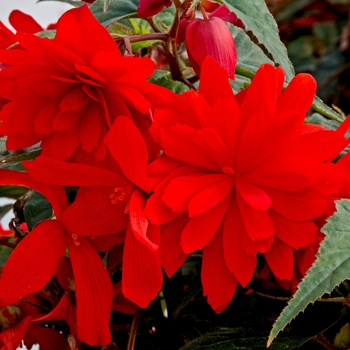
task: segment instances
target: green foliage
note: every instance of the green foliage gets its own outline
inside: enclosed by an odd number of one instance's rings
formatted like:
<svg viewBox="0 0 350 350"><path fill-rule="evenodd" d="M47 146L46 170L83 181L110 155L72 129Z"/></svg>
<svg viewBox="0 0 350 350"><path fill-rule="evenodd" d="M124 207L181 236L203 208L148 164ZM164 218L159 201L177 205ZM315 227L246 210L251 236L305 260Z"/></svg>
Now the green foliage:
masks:
<svg viewBox="0 0 350 350"><path fill-rule="evenodd" d="M230 10L236 14L239 19L244 23L246 31L251 34L253 40L257 40L257 43L276 64L280 64L283 68L286 74L288 81L292 79L294 75L294 69L288 57L286 49L279 37L277 25L274 19L270 13L264 1L258 0L245 1L237 0L224 0L223 2Z"/></svg>
<svg viewBox="0 0 350 350"><path fill-rule="evenodd" d="M0 186L0 197L4 197L8 198L17 199L29 190L25 187L15 186Z"/></svg>
<svg viewBox="0 0 350 350"><path fill-rule="evenodd" d="M239 350L243 349L248 350L266 350L266 337L257 335L255 336L247 334L246 329L242 328L230 328L228 329L221 329L216 332L206 334L188 343L180 349L183 350ZM279 350L292 349L300 346L309 340L309 338L293 337L284 337L275 342L271 347L271 350Z"/></svg>
<svg viewBox="0 0 350 350"><path fill-rule="evenodd" d="M39 146L34 146L18 151L8 151L6 148L6 137L2 137L4 138L0 138L0 169L19 170L24 170L21 161L24 160L32 160L41 153Z"/></svg>
<svg viewBox="0 0 350 350"><path fill-rule="evenodd" d="M66 0L37 0L37 2L50 1L57 1L69 4L73 6L78 7L79 7L86 3L82 1Z"/></svg>
<svg viewBox="0 0 350 350"><path fill-rule="evenodd" d="M104 0L98 0L90 6L90 9L96 18L102 25L107 26L112 23L125 18L135 17L139 0L114 0L110 1Z"/></svg>
<svg viewBox="0 0 350 350"><path fill-rule="evenodd" d="M307 305L314 302L324 294L330 292L343 281L350 278L350 200L341 200L336 203L337 212L327 220L327 224L322 228L322 232L326 234L326 236L320 247L316 260L298 287L297 291L277 320L274 325L269 336L267 345L269 346L273 340L284 327L301 312L304 311Z"/></svg>
<svg viewBox="0 0 350 350"><path fill-rule="evenodd" d="M32 230L35 225L40 221L47 219L51 217L53 213L52 208L50 204L44 196L39 193L34 191L24 206L23 210L26 223L27 223L29 230Z"/></svg>
<svg viewBox="0 0 350 350"><path fill-rule="evenodd" d="M180 82L172 80L170 72L161 70L155 70L155 71L149 80L151 82L156 84L167 88L178 94L182 93L184 91L188 91L189 89L186 85Z"/></svg>
<svg viewBox="0 0 350 350"><path fill-rule="evenodd" d="M7 205L0 206L0 221L12 208L12 204L5 204Z"/></svg>

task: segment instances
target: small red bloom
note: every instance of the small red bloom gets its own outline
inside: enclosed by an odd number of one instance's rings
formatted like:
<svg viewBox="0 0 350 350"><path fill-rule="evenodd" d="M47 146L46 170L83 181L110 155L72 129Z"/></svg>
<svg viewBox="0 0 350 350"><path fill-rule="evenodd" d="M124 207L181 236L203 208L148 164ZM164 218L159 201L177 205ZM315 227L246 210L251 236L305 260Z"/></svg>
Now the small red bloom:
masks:
<svg viewBox="0 0 350 350"><path fill-rule="evenodd" d="M159 259L159 227L149 223L143 213L150 190L150 186L146 172L148 161L148 155L145 143L138 129L128 118L119 117L106 137L106 144L113 157L103 169L97 167L79 164L66 163L43 156L37 157L33 162L24 162L30 175L38 181L59 185L76 186L81 186L74 202L65 212L63 216L63 223L68 231L84 237L111 235L119 232L125 235L125 239L119 243L124 243L123 262L122 289L124 296L144 309L156 297L161 288L163 279Z"/></svg>
<svg viewBox="0 0 350 350"><path fill-rule="evenodd" d="M40 38L31 34L17 33L16 39L25 50L0 50L0 61L11 66L0 72L0 80L5 82L1 87L0 96L9 100L0 113L0 134L8 136L6 148L16 150L41 142L44 155L63 160L71 158L84 158L93 154L95 159L105 159L106 147L103 142L104 137L118 116L122 115L134 120L137 125L144 123L138 119L148 119L151 107L165 105L177 96L169 90L147 82L147 78L153 73L154 65L149 58L123 57L109 33L97 22L86 5L67 11L57 22L57 33L55 39Z"/></svg>
<svg viewBox="0 0 350 350"><path fill-rule="evenodd" d="M237 61L236 49L233 37L225 22L220 17L211 17L213 18L201 19L198 18L191 21L187 26L185 34L186 40L186 45L191 65L198 76L200 75L200 68L204 59L208 55L212 57L227 71L230 78L234 78L235 69Z"/></svg>
<svg viewBox="0 0 350 350"><path fill-rule="evenodd" d="M68 250L73 269L77 306L76 310L77 316L77 333L80 340L90 345L106 345L110 343L111 339L109 324L113 296L112 283L101 259L88 238L79 236L79 233L65 227L70 223L69 219L64 219L68 204L65 191L60 187L36 183L26 173L4 170L0 170L0 185L20 185L34 188L45 196L51 203L57 219L40 222L20 243L12 252L3 269L0 284L0 307L5 307L17 302L25 296L41 289L47 284L58 269L65 256L66 248Z"/></svg>
<svg viewBox="0 0 350 350"><path fill-rule="evenodd" d="M165 154L150 165L150 172L153 176L154 192L147 204L145 213L153 223L161 225L161 262L169 276L180 267L187 255L203 248L202 280L204 292L215 311L221 312L231 300L238 282L245 287L252 279L256 264L257 253L262 253L275 276L282 280L289 280L293 277L294 250L302 248L316 241L317 226L312 221L326 211L326 198L330 192L329 183L333 192L343 184L338 180L339 166L325 162L348 144L343 131L320 130L306 133L303 124L306 112L311 105L316 87L314 79L305 73L297 75L282 94L284 75L281 68L276 69L269 65L263 65L256 74L249 88L234 96L225 71L209 56L203 63L199 92L184 93L189 109L181 113L169 109L156 113L152 131L156 139L161 145Z"/></svg>

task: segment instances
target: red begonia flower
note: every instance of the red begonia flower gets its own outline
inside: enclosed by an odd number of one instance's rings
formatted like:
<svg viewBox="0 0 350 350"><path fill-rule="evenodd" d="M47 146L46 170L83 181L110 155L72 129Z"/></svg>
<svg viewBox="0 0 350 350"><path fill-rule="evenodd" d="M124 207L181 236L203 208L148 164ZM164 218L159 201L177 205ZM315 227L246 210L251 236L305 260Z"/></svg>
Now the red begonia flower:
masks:
<svg viewBox="0 0 350 350"><path fill-rule="evenodd" d="M65 12L57 23L57 31L55 39L41 38L31 34L17 33L16 38L24 50L0 50L0 61L11 66L0 72L0 80L12 82L1 87L0 96L9 100L0 113L0 134L8 135L7 148L15 150L32 145L41 141L41 147L44 155L63 160L82 154L93 154L96 159L104 159L107 150L102 140L118 116L123 115L131 119L146 118L152 107L164 106L177 96L169 90L147 82L154 69L154 63L149 58L123 57L111 36L92 15L86 5Z"/></svg>
<svg viewBox="0 0 350 350"><path fill-rule="evenodd" d="M147 204L145 214L153 223L161 225L161 262L168 274L180 267L187 254L203 249L202 281L204 292L215 311L221 312L231 300L238 282L245 287L253 277L257 253L262 253L276 277L282 280L291 280L293 273L293 252L316 241L317 226L312 221L326 210L327 184L333 182L334 191L342 185L337 176L338 165L324 162L349 143L344 137L344 130L335 131L323 130L304 132L303 122L314 96L316 84L312 77L306 74L297 75L282 94L284 75L282 69L264 65L259 69L250 86L235 97L225 71L211 57L207 57L202 66L199 93L192 91L183 95L188 101L188 110L178 114L172 109L157 112L151 131L165 153L150 166L150 174L154 174L154 192ZM160 181L164 163L167 170Z"/></svg>
<svg viewBox="0 0 350 350"><path fill-rule="evenodd" d="M150 188L146 172L148 161L147 149L138 129L128 118L120 116L115 122L112 128L107 135L105 142L114 159L114 165L112 161L104 169L92 166L62 162L54 159L42 156L38 157L33 162L23 162L32 177L38 181L59 185L72 186L81 186L74 202L64 213L62 222L68 231L86 237L114 234L120 232L125 232L123 263L122 287L125 297L144 308L156 297L160 290L163 281L159 258L159 228L149 223L143 214Z"/></svg>
<svg viewBox="0 0 350 350"><path fill-rule="evenodd" d="M26 295L39 290L47 284L58 269L68 247L69 254L73 270L77 304L77 333L80 340L92 345L107 345L111 340L109 324L113 295L111 279L100 257L87 238L80 236L78 232L66 228L70 223L69 219L65 219L65 212L69 209L65 191L60 187L36 183L25 173L4 170L0 170L0 185L22 185L36 189L44 195L52 204L57 220L47 220L40 223L23 239L10 255L3 269L0 284L0 308L17 302Z"/></svg>

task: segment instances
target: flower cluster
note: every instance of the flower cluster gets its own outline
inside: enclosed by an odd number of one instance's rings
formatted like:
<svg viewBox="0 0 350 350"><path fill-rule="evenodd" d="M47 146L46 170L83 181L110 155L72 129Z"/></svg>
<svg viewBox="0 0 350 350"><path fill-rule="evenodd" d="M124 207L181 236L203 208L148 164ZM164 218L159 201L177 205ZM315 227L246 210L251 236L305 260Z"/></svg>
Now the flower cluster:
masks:
<svg viewBox="0 0 350 350"><path fill-rule="evenodd" d="M335 132L303 123L314 98L316 85L311 75L297 74L283 92L284 71L267 64L261 66L248 88L234 95L229 80L234 77L236 54L233 39L222 19L214 15L216 10L208 0L204 6L211 15L204 19L184 18L187 45L193 68L200 77L199 88L179 95L147 81L155 69L151 59L122 54L112 37L95 19L86 5L66 12L57 22L57 34L53 40L18 31L12 38L19 46L0 50L0 98L4 100L0 114L0 134L7 137L6 143L8 150L19 150L40 143L41 155L23 163L25 171L0 170L0 185L24 186L40 192L51 204L54 215L37 223L15 246L0 275L0 322L3 330L0 342L16 347L23 338L29 345L35 342L46 344L48 337L57 344L47 349L63 349L64 337L51 329L40 330L39 321L65 320L78 346L82 343L103 346L111 343L110 317L112 309L133 315L138 307L146 308L162 289L163 269L169 277L179 270L190 254L201 251L203 293L214 310L221 313L232 300L238 284L246 287L252 279L260 256L275 279L288 288L304 274L320 241L320 223L334 208L334 198L349 196L349 169L347 159L338 163L331 162L348 144L345 134L350 122L348 118ZM153 9L147 9L147 1L140 1L140 17L149 17L171 1L155 1ZM49 308L41 312L28 306L24 300L39 304L41 298L46 298ZM63 295L46 288L53 277L63 290ZM0 244L10 246L8 232L1 233ZM121 267L122 279L117 284L111 275ZM217 51L217 35L223 35L226 44ZM75 198L67 198L67 187L77 190Z"/></svg>

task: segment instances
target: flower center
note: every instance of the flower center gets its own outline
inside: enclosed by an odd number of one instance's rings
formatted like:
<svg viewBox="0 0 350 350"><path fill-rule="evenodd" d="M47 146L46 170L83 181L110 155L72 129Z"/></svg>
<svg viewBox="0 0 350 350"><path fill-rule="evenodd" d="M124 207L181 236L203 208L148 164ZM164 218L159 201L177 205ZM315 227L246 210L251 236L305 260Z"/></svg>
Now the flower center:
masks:
<svg viewBox="0 0 350 350"><path fill-rule="evenodd" d="M75 245L78 246L80 245L80 242L78 240L78 235L76 234L71 234L71 236L73 240Z"/></svg>
<svg viewBox="0 0 350 350"><path fill-rule="evenodd" d="M110 194L111 203L114 204L118 203L120 201L125 201L129 199L131 195L132 191L132 187L130 186L126 186L125 188L121 187L118 187L114 188L114 192Z"/></svg>

